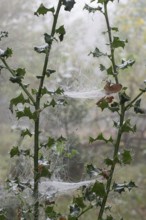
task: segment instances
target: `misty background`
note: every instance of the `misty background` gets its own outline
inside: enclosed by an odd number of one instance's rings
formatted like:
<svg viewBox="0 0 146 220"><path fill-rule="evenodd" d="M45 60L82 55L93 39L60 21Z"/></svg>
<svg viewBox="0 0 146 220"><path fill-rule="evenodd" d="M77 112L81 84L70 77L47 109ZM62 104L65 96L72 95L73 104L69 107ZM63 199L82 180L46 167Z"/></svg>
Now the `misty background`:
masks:
<svg viewBox="0 0 146 220"><path fill-rule="evenodd" d="M51 76L49 80L46 80L46 84L51 91L61 86L66 91L90 91L99 90L103 88L107 79L106 74L100 71L99 65L102 64L108 66L108 61L103 58L96 59L88 54L97 47L103 51L107 51L107 36L101 32L106 31L105 23L102 15L90 13L83 9L84 5L91 1L81 0L76 0L76 4L71 12L65 12L63 9L57 26L64 25L66 32L63 42L55 42L52 49L50 57L49 68L57 71ZM42 135L42 139L47 138L48 134L55 136L64 135L68 140L66 147L68 153L75 149L78 153L70 160L64 157L59 152L56 156L52 151L46 158L51 155L56 162L53 166L56 171L54 178L60 178L66 181L76 182L87 179L84 166L88 163L94 163L98 166L103 165L103 160L106 154L110 154L111 150L111 146L105 146L101 143L89 145L88 140L90 136L96 137L98 133L104 132L105 136L115 135L116 130L113 127L113 123L111 119L116 120L116 116L112 113L104 112L97 108L96 103L99 100L93 99L75 99L67 98L68 106L58 106L45 110L41 120L43 130ZM36 76L41 73L44 59L44 55L38 55L33 48L44 44L44 33L49 33L52 22L51 14L46 16L34 16L34 13L37 9L41 1L7 0L1 0L0 15L1 20L0 31L9 31L9 36L0 42L0 48L5 49L8 47L13 49L13 56L9 60L9 64L14 68L25 68L27 72L25 82L30 84L30 88L37 87L38 83ZM128 43L125 50L119 48L116 58L119 65L122 58L137 60L135 64L131 69L126 69L120 76L121 83L129 88L128 91L129 95L133 97L138 93L139 88L143 86L143 82L146 78L146 4L145 0L135 0L129 1L121 0L114 5L111 1L109 15L110 13L112 25L120 27L117 35L124 39L128 39ZM25 149L27 146L32 147L33 138L27 138L23 141L20 136L20 131L22 127L28 127L33 130L32 124L26 120L22 120L16 121L15 116L10 113L9 106L10 100L18 95L21 91L19 87L9 81L10 76L7 71L2 70L0 77L0 185L4 184L5 179L10 175L14 176L17 174L26 176L31 174L30 168L31 164L26 165L24 170L20 165L25 165L25 161L21 164L19 160L9 158L9 152L12 146L19 144ZM146 152L146 130L145 115L136 115L131 112L132 122L137 124L137 133L123 136L122 144L132 151L134 160L131 168L127 168L126 174L123 168L118 167L117 174L125 175L130 181L132 177L139 183L140 187L133 195L134 199L131 205L133 209L133 213L128 213L127 209L128 199L123 196L122 204L125 208L125 213L126 219L144 219L146 212L146 208L144 200L146 193L145 187L146 181L146 170L145 166ZM57 1L42 1L46 8L55 5ZM146 110L146 96L145 94L142 103L142 107Z"/></svg>

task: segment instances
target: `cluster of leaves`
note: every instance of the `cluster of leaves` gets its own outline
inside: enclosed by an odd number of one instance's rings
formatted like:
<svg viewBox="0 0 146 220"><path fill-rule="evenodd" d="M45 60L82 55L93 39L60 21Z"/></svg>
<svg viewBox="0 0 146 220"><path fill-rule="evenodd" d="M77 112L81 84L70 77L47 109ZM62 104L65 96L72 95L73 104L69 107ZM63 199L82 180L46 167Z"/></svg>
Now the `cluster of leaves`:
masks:
<svg viewBox="0 0 146 220"><path fill-rule="evenodd" d="M1 42L2 38L4 38L8 37L8 32L6 31L1 31L0 34L0 40Z"/></svg>
<svg viewBox="0 0 146 220"><path fill-rule="evenodd" d="M1 208L0 209L0 218L1 220L5 220L6 218L5 210Z"/></svg>
<svg viewBox="0 0 146 220"><path fill-rule="evenodd" d="M95 58L103 57L109 60L111 64L107 67L100 63L100 70L105 71L108 77L111 77L114 82L107 81L104 88L105 96L98 100L97 105L102 110L107 109L119 116L117 121L112 122L117 130L117 135L116 139L111 136L108 138L104 137L103 133L98 134L96 138L90 137L88 142L102 141L113 146L113 157L111 158L107 157L104 161L105 169L101 168L97 168L92 164L87 165L87 173L91 176L101 176L101 181L97 180L89 186L83 186L80 195L74 198L69 210L68 220L78 220L81 216L94 207L99 208L98 220L114 220L113 216L105 214L105 209L110 211L110 207L106 205L109 194L111 191L120 193L125 192L126 189L130 190L136 187L136 185L133 181L121 183L113 183L113 174L117 164L124 165L129 165L132 160L131 152L125 148L122 152L120 149L121 136L125 133L136 132L136 125L132 126L130 118L126 119L125 115L128 110L133 108L136 113L144 114L144 110L140 107L141 101L140 97L146 90L146 89L142 89L138 95L132 100L127 93L127 89L120 84L118 76L121 71L125 71L125 68L132 67L135 61L131 59L128 60L122 59L121 64L116 64L115 55L115 51L119 48L124 49L126 44L129 41L120 39L115 33L119 32L117 27L111 27L109 22L107 6L109 2L114 2L114 0L91 0L91 3L97 3L97 8L86 4L84 9L91 13L101 12L104 17L107 25L107 31L103 33L108 35L109 42L107 44L110 48L109 52L105 52L96 47L94 51L88 53ZM40 143L39 136L40 131L39 120L43 109L51 106L54 107L58 104L66 104L65 99L57 99L56 96L60 95L64 92L62 88L58 88L54 91L51 91L44 85L45 77L49 77L56 72L55 70L47 68L51 48L54 41L63 41L66 31L64 25L57 27L57 22L60 10L63 5L65 11L71 11L74 6L75 2L74 0L59 0L58 3L57 10L55 7L47 8L42 2L34 14L35 16L45 15L48 13L52 13L53 19L52 29L50 34L44 32L44 45L34 47L35 51L40 54L45 54L45 58L43 70L41 75L36 76L39 82L39 87L29 90L30 87L24 83L24 80L26 72L24 68L13 69L7 64L7 59L12 56L12 49L8 48L5 50L0 49L0 59L2 63L1 68L6 68L11 74L10 80L11 82L19 85L22 89L21 93L10 101L10 109L12 113L15 111L18 120L24 117L32 120L35 128L33 132L27 128L21 131L21 135L22 137L34 135L34 147L33 152L29 149L20 149L20 146L13 146L10 152L10 157L18 157L22 156L32 158L34 163L34 187L28 182L23 182L18 179L7 181L9 187L17 193L21 192L27 188L33 189L34 199L35 197L34 210L34 220L39 220L39 208L40 208L38 192L38 184L41 177L51 178L52 172L50 166L50 161L46 161L40 151L44 148L49 150L55 145L59 144L67 140L63 137L55 138L49 136L47 142L43 143ZM54 220L58 219L67 219L60 214L56 212L54 208L54 202L45 201L49 204L45 204L45 211L46 217ZM0 40L8 35L7 32L1 32L0 36ZM3 210L0 210L0 215L1 219L4 219L4 215ZM103 214L107 216L103 219Z"/></svg>
<svg viewBox="0 0 146 220"><path fill-rule="evenodd" d="M97 168L92 164L87 164L87 172L90 177L102 177L102 181L97 181L92 185L88 187L85 186L82 191L82 194L78 197L73 199L73 203L70 209L70 215L71 219L77 219L87 211L94 207L98 207L99 211L98 220L104 219L109 220L114 220L114 217L111 215L107 215L106 218L102 217L106 215L105 210L109 210L110 212L110 207L106 205L109 194L111 191L120 193L125 192L126 189L131 190L138 186L131 180L128 184L126 181L123 183L113 183L113 175L115 168L117 164L123 166L131 164L132 160L132 155L130 150L125 147L121 152L120 146L121 138L124 133L136 132L136 125L132 126L130 118L126 119L125 115L128 110L132 108L135 112L141 114L145 111L140 107L141 99L138 98L145 92L145 89L140 90L139 94L132 100L127 93L127 88L122 86L119 82L119 78L118 76L121 72L119 71L125 71L128 67L132 67L135 61L131 59L128 60L122 59L121 64L116 64L115 55L115 51L119 48L124 49L127 42L129 41L120 39L115 33L119 32L117 27L110 27L110 22L109 20L107 6L110 1L108 0L97 0L97 7L93 7L86 4L84 8L86 10L90 13L100 12L104 15L107 27L107 31L103 33L108 35L109 43L106 44L110 47L110 52L104 52L96 47L94 51L89 53L89 55L93 55L94 58L105 57L110 61L111 65L107 67L100 63L100 70L105 71L108 77L112 78L116 82L107 81L107 82L104 88L105 94L96 104L102 110L107 109L114 113L118 115L118 120L113 122L114 126L117 130L117 137L113 138L111 135L108 139L104 137L103 133L98 134L96 138L89 137L89 143L92 143L96 141L102 141L106 144L109 144L113 146L113 158L106 157L103 162L107 168ZM91 3L96 1L92 0Z"/></svg>
<svg viewBox="0 0 146 220"><path fill-rule="evenodd" d="M30 85L24 83L26 72L25 68L20 68L14 69L9 66L7 59L11 57L13 53L12 49L8 48L5 50L0 49L0 59L2 63L1 69L5 68L11 73L10 82L17 84L21 87L22 90L18 96L12 99L11 99L9 108L11 112L16 114L16 118L19 120L22 118L27 118L33 122L34 126L34 131L32 131L28 128L22 129L21 132L21 137L29 136L30 137L34 136L34 148L32 151L30 148L24 149L19 146L13 146L10 152L10 158L23 156L33 160L34 166L34 187L28 183L24 183L17 178L13 180L8 180L7 184L10 188L18 193L21 192L27 188L30 188L33 192L34 197L35 201L32 208L33 210L35 220L39 219L39 205L38 184L41 177L50 178L52 174L52 171L50 171L50 161L46 161L44 158L42 149L44 148L48 150L52 148L55 145L60 144L66 140L62 136L56 139L49 136L47 143L41 143L39 138L40 130L40 126L39 122L40 116L44 108L50 107L50 106L54 108L57 104L65 105L66 101L62 98L59 98L64 92L62 88L58 88L54 91L50 91L44 84L45 80L45 77L49 77L56 72L56 71L47 67L51 48L54 41L63 41L66 31L64 25L57 27L57 22L61 7L64 7L64 10L70 12L74 6L75 2L74 0L59 0L56 9L55 7L47 8L42 2L38 9L34 13L34 15L39 16L43 16L48 13L52 13L53 19L52 28L51 33L44 33L44 45L34 47L34 50L40 54L45 54L44 67L41 75L35 76L38 80L38 88L34 88L30 89ZM57 218L57 216L51 207L47 207L45 210L47 216L51 218ZM3 38L8 36L8 32L0 32L0 40Z"/></svg>

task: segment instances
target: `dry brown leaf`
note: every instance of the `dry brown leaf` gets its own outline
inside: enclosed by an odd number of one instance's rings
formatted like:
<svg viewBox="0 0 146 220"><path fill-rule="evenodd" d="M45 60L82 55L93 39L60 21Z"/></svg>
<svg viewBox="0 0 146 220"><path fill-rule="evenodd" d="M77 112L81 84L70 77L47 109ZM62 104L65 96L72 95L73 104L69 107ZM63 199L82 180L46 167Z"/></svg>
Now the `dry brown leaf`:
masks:
<svg viewBox="0 0 146 220"><path fill-rule="evenodd" d="M122 85L118 83L114 84L111 84L111 82L107 81L106 85L104 87L105 92L108 96L110 94L119 92L122 88Z"/></svg>
<svg viewBox="0 0 146 220"><path fill-rule="evenodd" d="M104 100L105 101L109 103L113 103L112 102L114 98L113 96L105 96L101 98L96 104L96 105L100 105L100 102L101 104Z"/></svg>

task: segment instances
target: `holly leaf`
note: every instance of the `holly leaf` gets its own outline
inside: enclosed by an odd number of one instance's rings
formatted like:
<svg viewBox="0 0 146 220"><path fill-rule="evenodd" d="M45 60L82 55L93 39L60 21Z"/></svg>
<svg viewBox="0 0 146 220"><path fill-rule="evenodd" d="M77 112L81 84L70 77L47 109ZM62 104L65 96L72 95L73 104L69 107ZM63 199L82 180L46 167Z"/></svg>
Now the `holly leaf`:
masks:
<svg viewBox="0 0 146 220"><path fill-rule="evenodd" d="M32 136L32 133L28 130L30 129L26 129L21 131L21 136L23 137L27 135L30 137Z"/></svg>
<svg viewBox="0 0 146 220"><path fill-rule="evenodd" d="M94 51L89 53L89 55L92 54L93 56L94 57L98 57L96 58L103 56L107 56L107 54L102 52L97 48L96 47Z"/></svg>
<svg viewBox="0 0 146 220"><path fill-rule="evenodd" d="M20 150L20 154L24 156L30 156L30 149L26 149L28 150Z"/></svg>
<svg viewBox="0 0 146 220"><path fill-rule="evenodd" d="M112 30L116 32L118 32L119 31L117 27L111 27L111 31Z"/></svg>
<svg viewBox="0 0 146 220"><path fill-rule="evenodd" d="M61 135L57 140L59 142L64 142L68 140Z"/></svg>
<svg viewBox="0 0 146 220"><path fill-rule="evenodd" d="M10 79L9 79L12 83L16 83L20 84L22 79L21 77L13 76L15 77L10 77Z"/></svg>
<svg viewBox="0 0 146 220"><path fill-rule="evenodd" d="M118 37L114 37L113 39L112 46L113 48L117 48L122 47L124 50L125 44L126 43L129 41L125 40L127 41L123 40L119 40L121 39Z"/></svg>
<svg viewBox="0 0 146 220"><path fill-rule="evenodd" d="M44 33L44 39L47 44L51 45L53 40L53 37L50 35L46 33Z"/></svg>
<svg viewBox="0 0 146 220"><path fill-rule="evenodd" d="M107 158L104 160L104 163L108 166L112 166L114 162L118 164L121 164L121 162L119 158L117 157L116 156L113 162L113 159Z"/></svg>
<svg viewBox="0 0 146 220"><path fill-rule="evenodd" d="M47 147L50 148L55 144L55 139L51 137L49 137L47 143Z"/></svg>
<svg viewBox="0 0 146 220"><path fill-rule="evenodd" d="M55 100L53 98L49 104L49 106L52 106L54 108L57 104Z"/></svg>
<svg viewBox="0 0 146 220"><path fill-rule="evenodd" d="M110 215L111 216L106 216L108 217L104 220L114 220L114 218Z"/></svg>
<svg viewBox="0 0 146 220"><path fill-rule="evenodd" d="M134 106L134 110L136 114L138 113L143 114L146 112L140 107L141 103L141 99L139 99L135 102Z"/></svg>
<svg viewBox="0 0 146 220"><path fill-rule="evenodd" d="M53 93L54 92L50 91L45 87L43 87L41 91L41 95L43 96L44 95L52 95Z"/></svg>
<svg viewBox="0 0 146 220"><path fill-rule="evenodd" d="M112 166L113 164L113 160L109 158L106 158L104 161L104 163L108 166Z"/></svg>
<svg viewBox="0 0 146 220"><path fill-rule="evenodd" d="M51 173L46 166L42 165L41 167L41 165L38 167L39 171L39 176L42 177L46 177L50 178L51 177Z"/></svg>
<svg viewBox="0 0 146 220"><path fill-rule="evenodd" d="M92 165L94 164L88 164L86 167L87 174L91 177L96 176L99 174L99 170Z"/></svg>
<svg viewBox="0 0 146 220"><path fill-rule="evenodd" d="M105 66L101 64L100 63L100 67L99 67L101 71L102 71L106 70Z"/></svg>
<svg viewBox="0 0 146 220"><path fill-rule="evenodd" d="M130 119L126 119L128 120L124 121L123 125L121 127L121 131L124 132L130 132L130 131L134 133L135 131L136 133L136 125L133 126L133 128L130 122Z"/></svg>
<svg viewBox="0 0 146 220"><path fill-rule="evenodd" d="M46 74L47 77L51 77L49 76L56 72L56 71L51 69L47 69Z"/></svg>
<svg viewBox="0 0 146 220"><path fill-rule="evenodd" d="M34 50L38 53L46 53L48 46L47 44L43 45L34 47Z"/></svg>
<svg viewBox="0 0 146 220"><path fill-rule="evenodd" d="M92 192L96 193L96 196L103 197L106 195L105 187L104 184L98 181L96 181L93 186L92 188Z"/></svg>
<svg viewBox="0 0 146 220"><path fill-rule="evenodd" d="M135 62L135 60L131 60L131 59L128 60L122 59L122 64L118 65L117 68L121 69L125 69L129 67L130 66L131 67Z"/></svg>
<svg viewBox="0 0 146 220"><path fill-rule="evenodd" d="M109 103L107 99L105 98L107 97L104 97L100 99L96 104L99 108L101 108L102 111L107 108L109 107Z"/></svg>
<svg viewBox="0 0 146 220"><path fill-rule="evenodd" d="M123 184L118 184L114 182L113 185L112 189L116 192L120 193L121 194L122 192L126 192L125 191L126 184L125 183Z"/></svg>
<svg viewBox="0 0 146 220"><path fill-rule="evenodd" d="M119 103L115 102L114 102L112 103L111 103L110 107L109 107L112 112L118 112L119 110Z"/></svg>
<svg viewBox="0 0 146 220"><path fill-rule="evenodd" d="M131 181L128 183L125 182L121 184L118 184L114 182L113 187L112 187L114 191L120 193L120 195L123 191L124 193L126 188L127 189L130 191L132 189L137 187L133 181Z"/></svg>
<svg viewBox="0 0 146 220"><path fill-rule="evenodd" d="M113 69L111 65L107 70L107 74L109 75L113 75Z"/></svg>
<svg viewBox="0 0 146 220"><path fill-rule="evenodd" d="M23 117L29 117L27 118L32 119L35 120L36 118L36 112L34 112L32 113L30 109L30 107L25 107L23 111L21 111L17 110L16 113L16 117L19 119Z"/></svg>
<svg viewBox="0 0 146 220"><path fill-rule="evenodd" d="M66 7L64 9L67 11L71 11L74 6L75 3L77 3L73 0L63 0L63 5Z"/></svg>
<svg viewBox="0 0 146 220"><path fill-rule="evenodd" d="M84 10L86 10L90 13L95 13L97 11L101 11L102 9L103 8L99 6L96 8L94 8L86 4L85 5L83 9Z"/></svg>
<svg viewBox="0 0 146 220"><path fill-rule="evenodd" d="M13 147L10 151L10 156L11 158L15 156L19 156L20 154L20 152L18 146L13 146Z"/></svg>
<svg viewBox="0 0 146 220"><path fill-rule="evenodd" d="M54 15L55 10L54 7L50 8L47 8L41 3L39 7L35 13L34 11L34 15L39 16L40 15L44 15L48 13L48 12L52 12Z"/></svg>
<svg viewBox="0 0 146 220"><path fill-rule="evenodd" d="M57 88L54 92L54 94L56 94L60 95L64 93L64 90L63 89L59 87L60 88Z"/></svg>
<svg viewBox="0 0 146 220"><path fill-rule="evenodd" d="M82 197L76 197L78 198L74 198L73 201L74 204L78 204L76 205L81 208L82 209L83 209L87 206L84 204L84 198Z"/></svg>
<svg viewBox="0 0 146 220"><path fill-rule="evenodd" d="M124 150L124 152L122 154L122 162L125 164L130 164L132 160L132 158L131 154L129 150Z"/></svg>
<svg viewBox="0 0 146 220"><path fill-rule="evenodd" d="M15 70L17 78L18 77L24 78L24 77L26 73L25 69L23 68L19 68Z"/></svg>
<svg viewBox="0 0 146 220"><path fill-rule="evenodd" d="M63 41L64 37L64 36L66 33L64 26L63 24L62 27L61 25L58 29L57 28L55 32L60 35L59 36L60 41Z"/></svg>
<svg viewBox="0 0 146 220"><path fill-rule="evenodd" d="M21 95L19 95L15 98L11 99L9 108L13 114L13 106L17 106L20 102L21 104L30 103L29 99L25 99L22 93L19 94Z"/></svg>
<svg viewBox="0 0 146 220"><path fill-rule="evenodd" d="M124 92L126 91L122 91L119 95L120 99L120 104L124 104L125 102L130 101L130 97Z"/></svg>
<svg viewBox="0 0 146 220"><path fill-rule="evenodd" d="M104 141L106 143L111 142L112 144L113 140L111 136L109 139L106 139L101 132L95 139L91 137L89 137L89 143L91 143L98 140Z"/></svg>
<svg viewBox="0 0 146 220"><path fill-rule="evenodd" d="M137 188L136 184L132 181L130 181L127 185L127 187L129 191L134 188Z"/></svg>
<svg viewBox="0 0 146 220"><path fill-rule="evenodd" d="M12 56L13 52L11 48L8 48L5 50L0 49L0 57L3 58L7 58Z"/></svg>
<svg viewBox="0 0 146 220"><path fill-rule="evenodd" d="M57 219L57 217L60 217L58 215L54 210L53 206L47 206L45 210L46 216L47 217L49 217L47 218L54 220L52 219Z"/></svg>
<svg viewBox="0 0 146 220"><path fill-rule="evenodd" d="M76 217L79 215L81 209L80 208L78 205L73 203L74 204L70 205L70 212L71 216Z"/></svg>
<svg viewBox="0 0 146 220"><path fill-rule="evenodd" d="M6 31L1 31L0 34L0 40L1 42L2 38L4 38L8 37L8 32Z"/></svg>

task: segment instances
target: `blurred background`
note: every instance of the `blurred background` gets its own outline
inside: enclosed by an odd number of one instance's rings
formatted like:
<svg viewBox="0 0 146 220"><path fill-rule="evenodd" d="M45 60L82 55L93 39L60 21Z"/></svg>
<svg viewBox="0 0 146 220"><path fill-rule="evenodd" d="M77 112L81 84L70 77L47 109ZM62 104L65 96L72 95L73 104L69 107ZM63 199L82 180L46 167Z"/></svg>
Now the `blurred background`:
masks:
<svg viewBox="0 0 146 220"><path fill-rule="evenodd" d="M92 163L99 167L104 167L103 161L106 155L109 156L112 152L112 146L106 146L99 142L93 144L89 144L89 136L95 137L102 132L108 137L116 135L116 130L113 126L113 120L117 120L117 115L106 110L103 112L95 105L99 98L91 99L69 98L65 98L69 105L63 106L59 105L45 110L42 116L41 121L42 133L41 137L43 141L49 136L58 137L62 135L68 139L64 146L58 146L50 152L43 152L46 156L47 161L51 156L54 160L53 169L55 170L53 178L71 182L77 182L81 180L87 179L85 167L88 163ZM106 31L105 22L102 15L89 13L83 9L85 3L89 3L89 1L77 0L72 12L66 12L62 9L60 18L58 23L58 27L64 24L66 30L66 34L63 42L59 43L55 42L51 52L51 58L49 64L49 68L57 71L46 81L47 87L51 90L61 87L68 92L74 91L79 92L93 91L102 89L105 84L105 80L109 79L104 72L101 72L99 66L102 64L108 67L108 61L104 58L95 59L88 54L97 47L101 50L106 52L107 48L107 36L102 32ZM8 47L13 49L13 57L9 59L9 64L14 68L25 68L27 73L25 80L26 83L30 83L30 89L38 86L38 79L35 77L41 73L44 59L44 55L38 55L33 48L40 45L44 44L44 39L43 34L50 32L52 19L51 15L37 17L33 15L41 1L31 1L27 2L23 0L1 0L0 13L1 23L0 31L9 31L9 36L0 42L0 48L5 49ZM128 39L128 43L124 50L122 49L117 50L116 57L117 64L120 64L122 59L134 59L136 62L133 67L120 72L120 83L124 86L128 87L128 94L131 98L135 96L143 85L143 82L146 78L146 4L145 0L133 0L129 1L121 0L119 2L111 3L109 11L112 25L119 27L119 33L115 33L121 38ZM124 219L131 220L133 219L144 220L146 215L146 206L145 202L146 192L146 131L145 114L139 115L131 111L127 116L131 117L132 123L137 125L137 132L133 134L124 134L121 144L121 149L127 148L132 151L133 159L132 166L124 167L118 167L115 174L115 180L122 181L127 181L134 180L139 187L131 193L125 193L121 196L115 199L111 198L114 208L114 212L118 220L122 214ZM0 185L3 185L5 180L9 176L32 176L31 164L26 163L25 158L19 158L9 159L9 152L12 146L20 145L23 149L33 148L33 138L26 137L24 141L20 134L23 127L28 128L33 130L33 125L26 120L21 120L17 121L10 111L9 106L10 100L20 94L20 88L9 81L10 76L7 71L2 71L0 77ZM43 1L46 7L55 5L58 1ZM142 102L142 106L145 110L146 95L144 95ZM62 209L65 209L66 197ZM65 156L66 151L70 157ZM85 218L89 219L89 215Z"/></svg>

